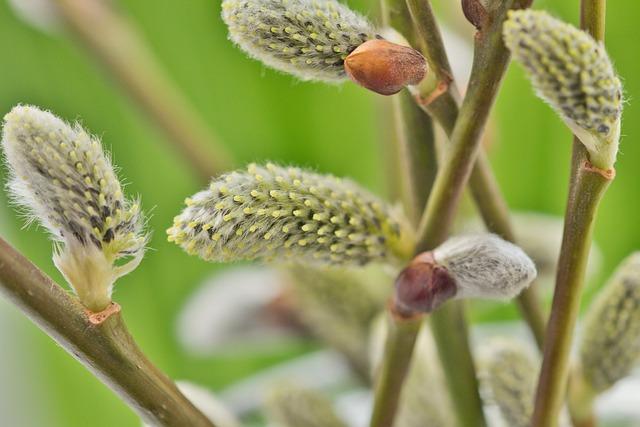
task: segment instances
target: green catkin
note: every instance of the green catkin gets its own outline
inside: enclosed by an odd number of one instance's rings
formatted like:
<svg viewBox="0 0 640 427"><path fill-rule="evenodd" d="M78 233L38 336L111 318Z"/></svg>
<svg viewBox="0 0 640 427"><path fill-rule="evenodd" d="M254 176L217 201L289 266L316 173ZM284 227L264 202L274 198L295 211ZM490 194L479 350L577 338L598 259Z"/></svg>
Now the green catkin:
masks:
<svg viewBox="0 0 640 427"><path fill-rule="evenodd" d="M360 269L349 270L340 268L311 268L307 266L294 265L287 269L290 278L289 286L297 315L309 330L317 337L342 353L358 372L366 377L369 371L368 339L371 322L383 308L389 293L388 284L393 280L378 267L370 267L364 270Z"/></svg>
<svg viewBox="0 0 640 427"><path fill-rule="evenodd" d="M334 0L224 0L222 4L222 16L229 29L229 38L251 56L273 68L293 75L303 80L339 81L347 78L343 65L346 57L361 44L377 37L374 28L366 19Z"/></svg>
<svg viewBox="0 0 640 427"><path fill-rule="evenodd" d="M628 375L640 358L640 252L636 252L630 256L622 263L588 310L584 323L584 331L580 346L581 371L585 379L596 392L602 392L614 385L617 381Z"/></svg>
<svg viewBox="0 0 640 427"><path fill-rule="evenodd" d="M232 172L214 180L209 188L186 200L186 209L174 219L174 226L167 230L169 238L188 252L210 261L226 262L252 259L302 262L323 265L362 265L372 262L393 262L407 259L412 247L400 215L376 197L349 180L309 172L293 167L281 167L271 164L260 166L253 164L245 171Z"/></svg>
<svg viewBox="0 0 640 427"><path fill-rule="evenodd" d="M329 399L316 391L300 387L290 384L280 384L272 389L266 400L266 406L268 417L277 427L346 427L346 424L337 416Z"/></svg>
<svg viewBox="0 0 640 427"><path fill-rule="evenodd" d="M493 400L497 405L504 419L510 427L530 427L530 418L533 412L533 405L537 381L537 370L536 365L529 353L524 347L513 341L494 341L488 345L483 365L484 377L488 390Z"/></svg>
<svg viewBox="0 0 640 427"><path fill-rule="evenodd" d="M603 169L613 168L617 154L622 106L622 90L621 85L603 45L595 40L588 34L541 11L525 10L511 11L504 27L504 39L514 58L525 67L539 96L551 105L561 116L590 152L590 160L596 166Z"/></svg>
<svg viewBox="0 0 640 427"><path fill-rule="evenodd" d="M16 204L24 208L32 218L40 222L61 245L54 254L54 261L85 306L95 311L105 308L110 301L111 287L115 280L135 268L141 260L147 238L142 230L143 222L138 203L125 198L113 167L99 140L89 134L77 124L72 126L50 113L31 106L17 106L4 117L2 141L6 162L11 172L11 180L8 187ZM116 266L114 261L127 257L134 258L128 264Z"/></svg>

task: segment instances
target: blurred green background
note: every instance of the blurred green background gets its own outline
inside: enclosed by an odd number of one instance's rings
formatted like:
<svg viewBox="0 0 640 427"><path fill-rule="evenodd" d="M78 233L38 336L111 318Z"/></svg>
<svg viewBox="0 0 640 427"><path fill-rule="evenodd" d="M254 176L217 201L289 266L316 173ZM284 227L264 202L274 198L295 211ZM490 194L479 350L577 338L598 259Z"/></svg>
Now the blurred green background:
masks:
<svg viewBox="0 0 640 427"><path fill-rule="evenodd" d="M149 224L154 233L150 250L141 267L118 283L115 299L121 304L131 330L151 359L174 378L188 379L217 389L277 361L308 350L310 344L293 342L267 352L240 352L228 357L200 358L184 353L175 339L175 318L185 300L202 279L218 267L200 262L165 241L165 230L181 207L183 199L200 188L197 176L125 94L75 40L63 31L44 33L20 20L5 0L0 1L0 115L19 102L44 107L69 120L81 119L87 128L102 136L127 182L129 194L140 194L147 209L153 208ZM166 69L234 155L238 165L266 159L313 167L324 172L350 176L375 191L385 192L384 138L390 127L380 98L351 84L336 86L298 82L250 60L227 41L218 1L119 0L122 11L131 18ZM137 418L107 389L6 302L0 301L1 340L0 345L0 382L9 385L10 395L0 397L0 426L6 413L17 417L12 426L137 426ZM561 121L534 95L520 68L515 66L509 70L494 116L496 130L490 158L511 208L561 215L565 205L571 138ZM607 41L609 51L624 82L628 104L624 113L622 150L617 166L618 174L602 205L595 236L603 252L603 267L599 280L604 279L625 255L640 248L639 195L640 169L632 163L640 158L640 145L633 141L640 132L640 106L633 101L640 89L637 23L640 19L640 3L622 0L609 3ZM38 228L22 229L22 222L8 205L3 191L0 195L0 232L39 266L62 284L62 279L51 263L51 244ZM539 0L535 4L575 24L578 19L578 0L563 1ZM441 0L436 7L453 28L470 40L470 27L454 16L459 2ZM349 5L373 17L378 5L364 0L350 0ZM0 182L4 184L6 170L1 169ZM26 409L14 406L31 402ZM506 312L499 308L495 317Z"/></svg>

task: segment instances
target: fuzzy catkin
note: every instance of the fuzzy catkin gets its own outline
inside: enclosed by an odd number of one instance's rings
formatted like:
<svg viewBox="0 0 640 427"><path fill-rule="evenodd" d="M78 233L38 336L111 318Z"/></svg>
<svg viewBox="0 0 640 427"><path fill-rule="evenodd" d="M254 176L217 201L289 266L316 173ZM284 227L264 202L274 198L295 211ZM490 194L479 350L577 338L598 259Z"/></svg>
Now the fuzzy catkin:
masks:
<svg viewBox="0 0 640 427"><path fill-rule="evenodd" d="M281 427L346 427L346 424L337 416L329 399L316 391L304 388L291 384L280 384L272 389L267 397L266 402L268 418L274 421L276 426Z"/></svg>
<svg viewBox="0 0 640 427"><path fill-rule="evenodd" d="M293 265L287 269L289 280L289 287L297 315L314 336L319 338L345 355L353 367L361 374L365 376L369 373L368 336L372 320L384 307L388 294L388 284L392 279L382 272L378 266L365 269L321 268L310 268L309 266Z"/></svg>
<svg viewBox="0 0 640 427"><path fill-rule="evenodd" d="M345 57L365 41L376 38L375 30L367 20L335 0L224 0L222 4L222 16L229 29L229 38L251 56L273 68L293 75L303 80L340 81L347 77L343 66Z"/></svg>
<svg viewBox="0 0 640 427"><path fill-rule="evenodd" d="M549 103L563 118L590 152L591 162L602 169L612 168L615 161L620 131L620 119L622 108L622 90L621 85L603 45L594 40L589 34L559 20L542 11L519 10L510 12L509 17L504 26L504 40L516 60L525 67L539 96Z"/></svg>
<svg viewBox="0 0 640 427"><path fill-rule="evenodd" d="M116 278L128 272L136 266L144 252L146 237L142 230L143 222L138 203L126 199L108 156L104 153L100 141L89 134L77 124L72 126L50 113L31 106L17 106L4 117L2 144L11 179L8 186L14 202L25 209L32 219L40 222L63 247L59 248L53 259L84 304L95 310L110 302L111 285ZM112 265L116 260L124 257L134 257L130 264L119 266Z"/></svg>
<svg viewBox="0 0 640 427"><path fill-rule="evenodd" d="M191 254L196 254L206 260L224 262L257 259L343 265L347 264L363 265L373 261L388 262L406 258L410 248L407 233L403 231L403 222L396 212L370 193L348 180L309 172L292 167L267 166L250 165L246 171L237 171L222 176L212 182L209 188L186 200L187 207L174 221L174 225L167 232L170 240L178 244Z"/></svg>
<svg viewBox="0 0 640 427"><path fill-rule="evenodd" d="M640 252L636 252L627 258L618 268L614 275L593 302L586 315L584 330L580 346L580 356L583 375L590 385L598 392L606 390L619 380L628 375L640 358Z"/></svg>
<svg viewBox="0 0 640 427"><path fill-rule="evenodd" d="M492 234L479 234L477 235L464 235L452 238L448 240L433 251L434 257L437 263L447 268L448 272L455 281L457 290L455 298L471 298L508 299L515 297L534 280L537 274L534 263L519 247Z"/></svg>
<svg viewBox="0 0 640 427"><path fill-rule="evenodd" d="M528 351L522 346L514 342L500 340L487 345L487 351L484 360L484 378L492 398L499 408L502 415L510 427L530 427L530 418L533 412L533 405L537 381L537 368Z"/></svg>

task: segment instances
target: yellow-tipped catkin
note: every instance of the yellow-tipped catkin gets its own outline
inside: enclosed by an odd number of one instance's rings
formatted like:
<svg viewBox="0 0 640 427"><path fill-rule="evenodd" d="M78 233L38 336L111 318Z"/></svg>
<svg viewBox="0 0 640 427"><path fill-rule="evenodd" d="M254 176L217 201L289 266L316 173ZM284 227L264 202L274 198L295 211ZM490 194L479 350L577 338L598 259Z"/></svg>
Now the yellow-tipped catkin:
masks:
<svg viewBox="0 0 640 427"><path fill-rule="evenodd" d="M607 389L619 380L628 375L640 357L640 252L636 252L627 258L618 268L616 272L593 302L586 315L584 323L584 331L580 347L581 370L586 380L596 392L601 392Z"/></svg>
<svg viewBox="0 0 640 427"><path fill-rule="evenodd" d="M561 116L589 151L591 164L603 169L612 169L617 155L622 105L622 90L621 85L603 45L595 40L588 34L541 11L525 10L511 11L504 27L504 40L516 60L525 67L539 96L549 103Z"/></svg>
<svg viewBox="0 0 640 427"><path fill-rule="evenodd" d="M366 41L376 38L375 30L367 20L335 0L224 0L222 4L222 16L229 29L229 38L251 56L277 70L291 74L305 80L339 81L347 78L343 65L345 58L360 45Z"/></svg>
<svg viewBox="0 0 640 427"><path fill-rule="evenodd" d="M124 198L122 189L109 158L105 153L99 140L89 134L77 124L72 126L50 113L31 106L17 106L4 117L2 141L6 161L11 173L9 188L16 204L26 209L27 213L49 230L54 239L62 243L54 255L55 263L86 307L95 311L103 309L110 303L111 288L115 280L135 268L143 256L146 237L142 230L143 222L138 203ZM114 261L126 257L134 257L128 264L116 266Z"/></svg>
<svg viewBox="0 0 640 427"><path fill-rule="evenodd" d="M538 371L533 359L525 347L513 341L497 340L486 346L483 359L483 377L491 397L499 409L508 426L513 427L530 427L530 418L533 412L533 405L537 381Z"/></svg>
<svg viewBox="0 0 640 427"><path fill-rule="evenodd" d="M371 262L392 262L398 259L405 259L411 247L408 234L404 232L403 221L397 212L379 199L349 180L317 174L292 167L287 168L269 164L265 166L250 165L246 171L237 171L222 176L212 182L209 188L186 200L187 207L174 221L174 225L167 231L169 238L191 254L196 254L206 260L223 262L254 259L342 265L349 264L362 265Z"/></svg>
<svg viewBox="0 0 640 427"><path fill-rule="evenodd" d="M311 268L307 266L294 265L287 269L289 276L289 286L297 315L313 334L345 355L354 368L362 375L367 376L369 371L369 332L372 320L383 309L389 294L389 284L393 280L376 265L365 269L321 268Z"/></svg>
<svg viewBox="0 0 640 427"><path fill-rule="evenodd" d="M346 427L346 424L337 416L329 399L316 391L289 384L280 384L272 389L266 400L266 406L268 417L278 427Z"/></svg>

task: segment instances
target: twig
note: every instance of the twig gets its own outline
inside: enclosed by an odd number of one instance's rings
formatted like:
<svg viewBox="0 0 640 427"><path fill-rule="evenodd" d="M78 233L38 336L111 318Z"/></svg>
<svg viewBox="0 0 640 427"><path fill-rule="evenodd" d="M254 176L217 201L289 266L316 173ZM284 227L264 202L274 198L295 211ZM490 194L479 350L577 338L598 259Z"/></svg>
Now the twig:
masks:
<svg viewBox="0 0 640 427"><path fill-rule="evenodd" d="M587 152L582 143L574 137L569 192L565 216L565 225L550 319L546 335L543 363L537 390L532 426L537 427L548 427L555 426L564 401L568 379L570 350L573 332L579 310L584 279L592 237L595 216L601 199L613 178L599 173L589 164ZM581 0L581 28L587 31L597 40L602 41L604 37L606 4L605 0Z"/></svg>
<svg viewBox="0 0 640 427"><path fill-rule="evenodd" d="M494 14L494 21L477 38L476 53L469 94L464 102L461 117L466 119L458 122L457 91L452 81L450 68L429 2L418 0L407 0L408 9L413 13L418 32L423 40L422 46L431 69L437 77L436 82L427 81L421 85L417 100L421 106L428 109L444 128L451 131L453 149L447 154L449 160L438 173L433 191L422 219L421 228L421 239L417 252L435 247L445 239L459 198L471 170L481 135L498 88L508 62L509 55L501 40L501 25L509 8L523 6L517 1L505 2ZM462 425L485 425L481 404L477 388L477 382L467 336L463 310L460 304L453 303L444 306L434 314L434 332L457 410ZM481 174L474 174L484 197L491 194L493 202L487 205L487 212L506 213L506 206L498 197L497 186L487 178L492 176L483 159L479 164L486 168ZM380 404L382 395L399 397L403 378L392 382L381 380L382 384L396 389L376 388L376 404ZM413 343L408 333L406 339L398 340L404 346L393 351L412 353ZM405 30L405 35L414 30L406 21L400 23L400 30ZM537 314L526 317L540 320L537 330L541 332L542 316L538 309ZM391 4L386 9L402 16L397 5ZM535 300L527 299L526 309L536 308ZM388 403L385 408L389 411L396 410L394 405ZM393 420L393 414L376 419ZM376 424L372 421L371 427L385 426L391 424ZM505 222L507 230L511 230L509 222ZM461 333L451 333L462 327ZM504 216L491 221L499 222ZM390 352L385 354L385 358L392 356Z"/></svg>
<svg viewBox="0 0 640 427"><path fill-rule="evenodd" d="M476 205L488 230L501 236L507 240L515 242L516 238L511 221L507 205L498 185L484 150L480 150L468 182ZM450 76L452 72L444 48L438 27L428 0L407 0L407 5L412 15L418 31L425 44L429 46L424 52L431 68L436 70L434 74L442 76ZM430 98L431 86L421 84L415 97L426 112L437 120L449 137L451 137L459 112L457 97L457 90L452 82L446 92L433 102L425 103L424 99ZM544 336L545 316L540 305L535 284L533 284L518 297L517 302L522 313L539 347L542 348ZM500 79L506 68L495 78Z"/></svg>
<svg viewBox="0 0 640 427"><path fill-rule="evenodd" d="M413 349L424 317L423 315L418 315L407 317L395 312L392 301L387 311L388 329L385 343L384 356L375 381L375 389L374 406L370 424L371 427L391 427L396 414L401 395L403 381L406 376L411 363L412 352L405 349Z"/></svg>
<svg viewBox="0 0 640 427"><path fill-rule="evenodd" d="M417 225L421 214L429 196L437 170L437 160L434 131L431 120L425 120L424 114L416 104L408 92L404 91L392 98L397 134L397 144L398 156L401 193L406 211L413 224Z"/></svg>
<svg viewBox="0 0 640 427"><path fill-rule="evenodd" d="M192 165L201 179L205 182L228 167L230 158L223 146L219 144L204 120L198 114L164 71L133 26L123 17L118 14L108 2L96 0L55 0L62 16L77 37L102 64L109 73L137 103L140 107Z"/></svg>
<svg viewBox="0 0 640 427"><path fill-rule="evenodd" d="M84 307L0 237L0 292L13 302L38 326L117 394L147 423L157 426L179 427L184 426L215 427L176 387L174 383L168 378L145 357L127 330L117 306L112 306L108 312L98 313L88 313Z"/></svg>

